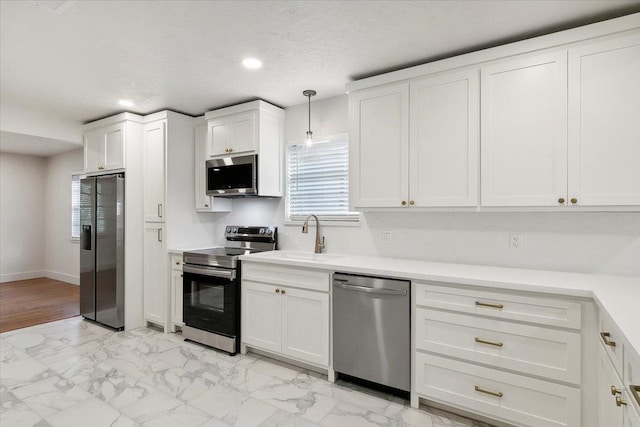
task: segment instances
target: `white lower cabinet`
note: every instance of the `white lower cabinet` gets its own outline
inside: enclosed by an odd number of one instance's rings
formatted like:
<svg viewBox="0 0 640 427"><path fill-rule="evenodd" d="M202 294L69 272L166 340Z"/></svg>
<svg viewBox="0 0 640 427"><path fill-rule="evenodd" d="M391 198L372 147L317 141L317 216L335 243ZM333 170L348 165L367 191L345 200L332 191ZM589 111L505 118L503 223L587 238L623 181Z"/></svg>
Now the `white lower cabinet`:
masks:
<svg viewBox="0 0 640 427"><path fill-rule="evenodd" d="M324 368L329 366L329 273L311 271L307 269L300 269L243 262L242 296L242 345L253 347Z"/></svg>
<svg viewBox="0 0 640 427"><path fill-rule="evenodd" d="M484 414L516 425L535 426L580 426L580 390L566 386L454 360L447 358L428 354L418 353L416 357L416 391L428 398L450 405Z"/></svg>
<svg viewBox="0 0 640 427"><path fill-rule="evenodd" d="M182 259L182 255L171 255L171 314L172 330L175 330L175 326L183 326L183 282Z"/></svg>
<svg viewBox="0 0 640 427"><path fill-rule="evenodd" d="M161 223L144 223L144 269L143 273L144 281L144 317L145 321L151 322L159 326L166 327L166 307L167 303L166 286L166 253L164 241L164 225Z"/></svg>
<svg viewBox="0 0 640 427"><path fill-rule="evenodd" d="M413 404L417 404L420 397L517 426L541 427L552 426L581 427L582 344L581 327L581 305L575 302L514 292L498 292L491 290L466 289L435 282L414 282L414 326L415 330Z"/></svg>

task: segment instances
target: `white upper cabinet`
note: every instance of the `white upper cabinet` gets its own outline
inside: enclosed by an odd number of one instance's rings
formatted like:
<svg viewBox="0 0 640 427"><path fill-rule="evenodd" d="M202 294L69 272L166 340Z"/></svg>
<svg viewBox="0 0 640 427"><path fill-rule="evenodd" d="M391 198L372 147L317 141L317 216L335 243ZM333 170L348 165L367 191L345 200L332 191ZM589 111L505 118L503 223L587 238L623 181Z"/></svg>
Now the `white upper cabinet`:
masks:
<svg viewBox="0 0 640 427"><path fill-rule="evenodd" d="M240 113L209 120L208 123L209 131L208 152L211 157L215 156L253 152L258 149L257 109L249 112Z"/></svg>
<svg viewBox="0 0 640 427"><path fill-rule="evenodd" d="M592 43L569 50L569 170L568 193L571 203L581 206L640 205L640 35L629 36Z"/></svg>
<svg viewBox="0 0 640 427"><path fill-rule="evenodd" d="M214 198L206 194L206 175L207 145L207 126L203 125L195 127L195 154L194 158L195 180L195 207L196 211L209 212L227 212L232 210L232 203L231 199L218 198Z"/></svg>
<svg viewBox="0 0 640 427"><path fill-rule="evenodd" d="M466 71L421 79L410 82L410 118L409 167L410 172L409 195L409 206L424 207L461 206L476 206L478 189L479 93L478 72L476 68Z"/></svg>
<svg viewBox="0 0 640 427"><path fill-rule="evenodd" d="M482 112L481 131L482 142L481 157L481 197L483 206L562 206L566 205L567 183L567 65L566 50L539 55L528 55L481 66L481 108Z"/></svg>
<svg viewBox="0 0 640 427"><path fill-rule="evenodd" d="M360 91L349 95L350 125L351 129L350 148L350 204L356 208L377 207L399 207L408 205L409 135L409 83L402 83L394 85Z"/></svg>
<svg viewBox="0 0 640 427"><path fill-rule="evenodd" d="M89 130L84 135L84 172L98 172L108 170L125 168L125 123L121 122Z"/></svg>
<svg viewBox="0 0 640 427"><path fill-rule="evenodd" d="M151 123L145 124L143 131L143 152L144 176L143 180L144 188L144 220L147 222L160 222L164 221L165 196L166 180L165 176L166 172L166 150L167 120L160 120Z"/></svg>

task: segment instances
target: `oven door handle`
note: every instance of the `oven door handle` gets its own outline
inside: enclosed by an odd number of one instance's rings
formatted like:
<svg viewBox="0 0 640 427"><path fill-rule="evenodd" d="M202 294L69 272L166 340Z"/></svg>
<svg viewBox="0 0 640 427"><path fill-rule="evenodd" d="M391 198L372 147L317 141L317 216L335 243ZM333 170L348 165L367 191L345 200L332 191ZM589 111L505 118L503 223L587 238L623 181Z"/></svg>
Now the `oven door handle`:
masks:
<svg viewBox="0 0 640 427"><path fill-rule="evenodd" d="M236 274L235 270L223 270L212 267L198 266L198 267L185 264L183 266L183 272L186 273L196 274L200 275L217 277L224 278L229 280L233 280L236 278Z"/></svg>

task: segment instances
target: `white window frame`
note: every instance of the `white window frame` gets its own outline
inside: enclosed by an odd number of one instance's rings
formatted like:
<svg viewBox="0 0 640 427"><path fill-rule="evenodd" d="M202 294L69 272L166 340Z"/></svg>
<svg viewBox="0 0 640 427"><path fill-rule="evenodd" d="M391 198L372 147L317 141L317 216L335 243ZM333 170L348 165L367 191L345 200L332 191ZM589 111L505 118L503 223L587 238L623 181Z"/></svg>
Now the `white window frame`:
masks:
<svg viewBox="0 0 640 427"><path fill-rule="evenodd" d="M285 216L284 225L301 225L305 219L291 219L289 205L290 207L288 174L287 172L289 164L289 149L294 146L305 145L304 139L298 139L294 140L288 140L286 144L285 157L285 205ZM321 221L323 226L335 226L360 227L360 213L356 212L351 215L329 216L317 215ZM340 140L348 140L349 136L347 132L333 134L314 136L314 141L330 142Z"/></svg>
<svg viewBox="0 0 640 427"><path fill-rule="evenodd" d="M70 220L71 224L70 235L70 241L72 242L79 243L80 239L80 188L79 181L87 176L84 172L72 172L71 177L71 211ZM77 189L78 193L77 198L77 204L74 198L74 190L73 183L76 176L78 179L78 185ZM77 230L74 230L74 211L77 211L78 221L77 226ZM73 234L77 231L77 235Z"/></svg>

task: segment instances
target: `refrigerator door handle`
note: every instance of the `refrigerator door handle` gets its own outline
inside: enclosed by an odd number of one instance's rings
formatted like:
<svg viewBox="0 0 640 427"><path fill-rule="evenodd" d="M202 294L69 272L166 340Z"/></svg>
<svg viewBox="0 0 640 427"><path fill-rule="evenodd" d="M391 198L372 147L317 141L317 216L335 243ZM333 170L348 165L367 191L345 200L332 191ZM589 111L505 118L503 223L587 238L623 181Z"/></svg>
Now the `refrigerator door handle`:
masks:
<svg viewBox="0 0 640 427"><path fill-rule="evenodd" d="M91 225L83 225L82 228L81 238L82 248L84 250L91 250L92 248L91 233Z"/></svg>

